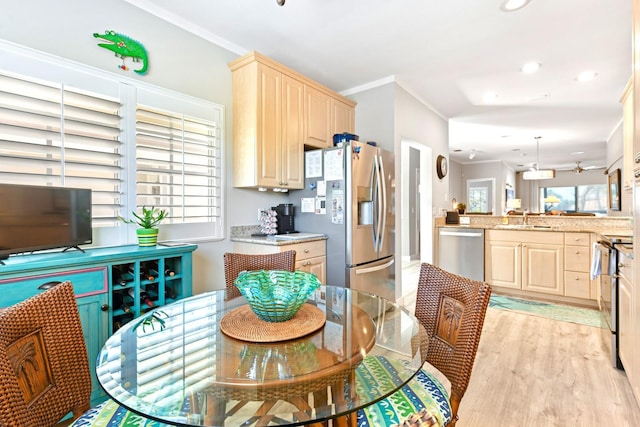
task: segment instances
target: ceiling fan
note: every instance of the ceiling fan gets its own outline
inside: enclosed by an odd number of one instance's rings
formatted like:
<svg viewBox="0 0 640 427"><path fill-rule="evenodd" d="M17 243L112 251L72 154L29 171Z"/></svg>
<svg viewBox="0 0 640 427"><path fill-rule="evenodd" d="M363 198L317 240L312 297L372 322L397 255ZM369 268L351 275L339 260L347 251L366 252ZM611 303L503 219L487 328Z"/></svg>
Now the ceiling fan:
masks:
<svg viewBox="0 0 640 427"><path fill-rule="evenodd" d="M583 167L579 164L582 162L578 161L576 163L576 167L572 169L573 172L577 174L581 174L583 172L587 171L600 170L605 169L604 167L592 166Z"/></svg>
<svg viewBox="0 0 640 427"><path fill-rule="evenodd" d="M580 173L596 170L604 169L604 167L592 166L587 166L585 167L581 166L581 161L576 161L576 166L570 169L563 169L566 171L571 171L575 173L576 174L582 174Z"/></svg>

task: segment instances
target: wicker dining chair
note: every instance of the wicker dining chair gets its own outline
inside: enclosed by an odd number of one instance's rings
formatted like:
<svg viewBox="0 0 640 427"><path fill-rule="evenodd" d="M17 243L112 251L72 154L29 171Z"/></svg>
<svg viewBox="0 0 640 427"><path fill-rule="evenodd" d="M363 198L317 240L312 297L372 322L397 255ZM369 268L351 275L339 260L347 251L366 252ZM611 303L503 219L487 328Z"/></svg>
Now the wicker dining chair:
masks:
<svg viewBox="0 0 640 427"><path fill-rule="evenodd" d="M278 270L295 271L295 264L296 254L295 250L290 250L277 253L269 254L258 254L224 253L224 260L225 284L227 292L227 299L235 298L241 295L234 283L240 272L244 271L263 270Z"/></svg>
<svg viewBox="0 0 640 427"><path fill-rule="evenodd" d="M91 382L89 363L77 304L72 283L67 281L12 306L0 310L0 408L0 427L47 427L58 426L91 427L96 416L103 419L104 424L115 427L128 425L145 426L152 422L126 410L112 400L108 400L94 408L90 408ZM135 418L136 424L126 424ZM164 425L155 422L156 427Z"/></svg>
<svg viewBox="0 0 640 427"><path fill-rule="evenodd" d="M491 285L450 273L428 263L423 263L421 267L416 298L415 316L426 329L429 341L426 361L443 374L451 384L451 395L434 375L423 369L402 389L385 399L357 412L357 423L358 427L371 426L380 427L396 425L413 425L411 419L430 419L425 425L454 426L458 418L458 408L468 386L480 339L486 311L491 293ZM369 381L385 380L375 373L364 378L373 378ZM376 386L374 384L363 384L364 388Z"/></svg>

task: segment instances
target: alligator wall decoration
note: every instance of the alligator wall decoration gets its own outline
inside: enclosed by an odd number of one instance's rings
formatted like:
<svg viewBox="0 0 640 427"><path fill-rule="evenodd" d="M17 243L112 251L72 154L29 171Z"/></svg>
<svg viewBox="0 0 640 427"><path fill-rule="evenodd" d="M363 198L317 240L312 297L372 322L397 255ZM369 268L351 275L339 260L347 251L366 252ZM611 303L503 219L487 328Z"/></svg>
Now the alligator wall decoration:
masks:
<svg viewBox="0 0 640 427"><path fill-rule="evenodd" d="M127 36L118 33L112 30L107 30L103 34L97 33L92 34L94 37L107 43L98 43L98 46L113 51L117 57L122 58L122 64L117 67L124 71L130 70L125 63L125 59L128 57L132 58L133 62L142 62L143 66L139 69L133 71L141 75L145 74L148 69L148 55L146 50L142 44L135 40Z"/></svg>

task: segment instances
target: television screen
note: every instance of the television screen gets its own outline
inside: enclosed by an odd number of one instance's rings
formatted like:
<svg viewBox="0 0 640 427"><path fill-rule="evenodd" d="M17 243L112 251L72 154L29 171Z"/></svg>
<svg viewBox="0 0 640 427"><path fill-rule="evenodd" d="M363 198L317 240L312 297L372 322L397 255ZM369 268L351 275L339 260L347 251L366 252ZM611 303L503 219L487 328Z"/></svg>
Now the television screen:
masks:
<svg viewBox="0 0 640 427"><path fill-rule="evenodd" d="M4 184L0 184L0 259L5 258L12 254L49 249L75 247L82 244L88 244L92 242L92 229L91 190L74 188L39 186Z"/></svg>

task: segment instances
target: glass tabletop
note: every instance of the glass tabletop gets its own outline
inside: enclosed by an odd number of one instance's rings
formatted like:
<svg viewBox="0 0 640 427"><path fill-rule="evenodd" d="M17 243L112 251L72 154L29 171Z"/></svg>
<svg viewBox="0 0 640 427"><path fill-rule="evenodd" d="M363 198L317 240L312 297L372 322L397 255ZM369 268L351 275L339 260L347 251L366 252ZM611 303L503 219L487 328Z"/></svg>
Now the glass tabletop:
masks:
<svg viewBox="0 0 640 427"><path fill-rule="evenodd" d="M192 426L301 425L345 415L382 399L400 388L416 374L426 358L427 334L413 314L400 306L371 294L338 287L323 286L306 302L324 313L324 325L307 335L294 339L259 343L230 337L221 330L220 323L227 314L246 309L247 304L243 297L226 300L226 291L202 293L153 310L133 320L117 331L108 339L99 355L96 371L99 382L109 396L128 409L155 420L175 425Z"/></svg>

